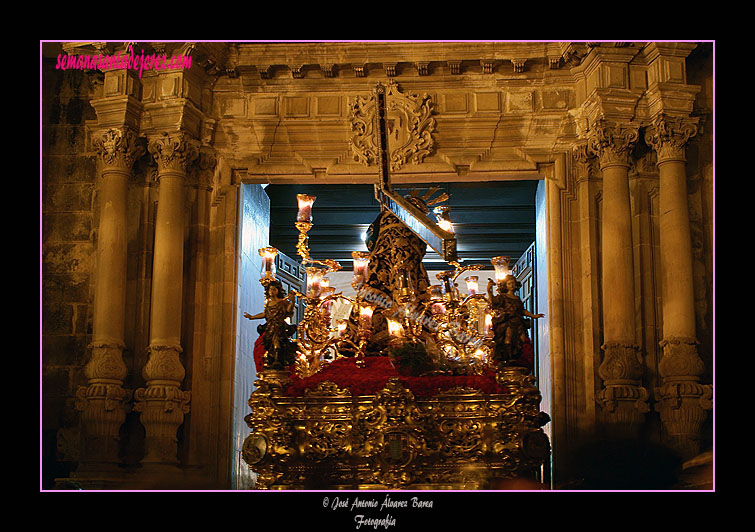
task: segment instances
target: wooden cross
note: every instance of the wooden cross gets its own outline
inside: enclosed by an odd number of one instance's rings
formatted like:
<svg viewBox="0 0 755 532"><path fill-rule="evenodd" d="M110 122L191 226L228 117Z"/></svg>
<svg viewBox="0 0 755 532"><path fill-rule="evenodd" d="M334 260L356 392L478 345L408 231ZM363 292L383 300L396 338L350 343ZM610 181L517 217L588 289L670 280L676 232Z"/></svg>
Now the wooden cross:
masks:
<svg viewBox="0 0 755 532"><path fill-rule="evenodd" d="M375 187L376 198L383 207L387 209L393 214L446 261L452 263L457 261L456 238L454 234L443 229L423 212L399 194L395 193L391 187L386 116L386 94L385 87L379 82L375 90L376 99L375 128L379 135L377 146L379 164L378 171L378 181Z"/></svg>

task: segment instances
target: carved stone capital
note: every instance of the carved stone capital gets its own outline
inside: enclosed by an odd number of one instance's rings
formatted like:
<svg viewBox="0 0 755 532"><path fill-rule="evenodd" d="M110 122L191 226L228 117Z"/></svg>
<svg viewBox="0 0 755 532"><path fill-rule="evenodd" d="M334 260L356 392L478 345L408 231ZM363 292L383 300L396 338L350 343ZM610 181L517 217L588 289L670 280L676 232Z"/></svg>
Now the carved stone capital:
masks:
<svg viewBox="0 0 755 532"><path fill-rule="evenodd" d="M109 343L105 342L91 343L90 346L92 353L90 359L84 369L84 374L90 382L93 381L104 380L122 382L125 378L127 374L127 368L122 359L122 353L125 346L116 342Z"/></svg>
<svg viewBox="0 0 755 532"><path fill-rule="evenodd" d="M696 378L703 374L705 370L704 364L697 351L697 345L699 342L693 338L667 338L662 340L659 344L663 351L663 357L659 364L659 374L664 380L685 379L692 377Z"/></svg>
<svg viewBox="0 0 755 532"><path fill-rule="evenodd" d="M101 133L93 139L92 143L98 155L100 160L105 167L111 167L130 171L135 161L145 153L144 147L137 143L137 134L128 128L121 128L119 129L109 129Z"/></svg>
<svg viewBox="0 0 755 532"><path fill-rule="evenodd" d="M621 384L633 381L638 384L643 374L643 369L638 347L637 345L614 342L608 342L602 346L605 354L603 361L600 365L598 371L600 377L604 380L606 385Z"/></svg>
<svg viewBox="0 0 755 532"><path fill-rule="evenodd" d="M150 153L154 158L158 166L158 174L167 171L176 171L186 174L189 164L195 160L199 152L198 143L184 132L177 132L175 133L164 133L160 136L153 139L149 142L148 148Z"/></svg>
<svg viewBox="0 0 755 532"><path fill-rule="evenodd" d="M653 121L651 126L647 128L644 138L646 143L657 152L657 164L662 164L671 161L679 161L686 162L685 153L688 140L697 134L697 121L691 118L660 116Z"/></svg>
<svg viewBox="0 0 755 532"><path fill-rule="evenodd" d="M148 347L149 354L149 358L147 363L142 370L142 374L148 384L153 381L165 382L178 386L185 376L185 370L180 361L179 355L182 351L181 347L177 345L152 345Z"/></svg>
<svg viewBox="0 0 755 532"><path fill-rule="evenodd" d="M624 431L631 433L634 427L643 421L643 415L649 411L648 399L649 395L647 390L640 385L643 372L638 346L616 342L610 342L601 346L605 353L604 359L598 370L600 376L604 382L604 387L598 394L596 399L602 410L603 420L610 431L625 435Z"/></svg>
<svg viewBox="0 0 755 532"><path fill-rule="evenodd" d="M623 166L628 168L630 165L632 152L639 138L639 128L635 125L623 123L610 123L601 119L588 130L588 147L599 159L601 169L613 166Z"/></svg>

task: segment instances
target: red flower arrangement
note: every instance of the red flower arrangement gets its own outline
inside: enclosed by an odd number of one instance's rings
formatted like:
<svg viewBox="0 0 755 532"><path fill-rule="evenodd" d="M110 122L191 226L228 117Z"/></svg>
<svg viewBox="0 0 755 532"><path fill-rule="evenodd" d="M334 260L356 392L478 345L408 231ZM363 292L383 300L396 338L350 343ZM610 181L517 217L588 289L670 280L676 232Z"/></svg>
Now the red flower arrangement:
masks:
<svg viewBox="0 0 755 532"><path fill-rule="evenodd" d="M292 397L302 396L307 389L314 389L322 382L331 381L341 388L348 389L353 396L366 395L373 395L385 386L390 377L396 377L419 398L430 397L441 391L456 387L464 387L473 388L488 394L504 393L504 389L497 383L495 369L487 368L481 375L456 375L412 376L402 375L387 356L370 356L365 358L365 367L357 367L354 358L349 357L336 360L314 375L304 378L291 374L292 383L285 390L286 395ZM521 359L531 370L534 355L531 342L526 342Z"/></svg>
<svg viewBox="0 0 755 532"><path fill-rule="evenodd" d="M307 389L314 389L322 382L331 381L341 388L348 389L353 396L366 395L373 395L385 386L391 377L397 377L419 398L429 397L441 391L456 387L466 387L476 389L487 394L504 393L503 388L496 382L495 371L491 368L485 369L482 375L457 375L411 376L401 374L387 356L371 356L365 358L365 367L357 367L354 358L350 357L338 359L310 377L300 378L292 371L291 378L292 382L285 390L286 396L293 397L302 396ZM529 339L523 343L523 352L520 359L531 371L534 361L534 349ZM264 347L261 334L254 345L253 356L258 373L263 366Z"/></svg>

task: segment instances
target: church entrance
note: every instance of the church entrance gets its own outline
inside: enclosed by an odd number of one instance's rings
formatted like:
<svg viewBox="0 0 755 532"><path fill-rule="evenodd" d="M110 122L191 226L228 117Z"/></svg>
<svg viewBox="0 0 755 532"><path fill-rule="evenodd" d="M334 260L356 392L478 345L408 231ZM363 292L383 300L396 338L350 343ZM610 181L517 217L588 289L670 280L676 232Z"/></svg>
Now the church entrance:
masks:
<svg viewBox="0 0 755 532"><path fill-rule="evenodd" d="M312 227L307 233L310 256L315 260L336 260L342 269L328 274L328 282L335 292L353 298L353 252L366 252L370 226L382 210L372 184L243 184L239 210L238 315L259 313L264 306L264 291L259 282L263 261L258 250L272 245L278 252L274 265L286 289L304 293L307 275L297 250L300 233L296 226L298 193L313 196ZM530 313L546 312L547 302L544 261L545 249L544 181L514 180L514 181L427 183L393 185L400 195L447 197L441 204L449 208L449 217L457 242L458 262L463 265L478 264L483 268L461 276L456 282L461 293L475 291L484 294L489 280L496 275L491 259L503 256L510 258L509 268L521 284L519 295ZM253 475L240 457L239 449L249 431L243 417L249 413L248 398L254 387L256 369L253 353L261 320L254 322L241 318L238 323L234 402L234 488L245 489L254 483ZM533 320L528 332L534 349L533 375L540 380L543 368L547 368L548 354L543 320ZM440 285L437 274L453 268L429 246L422 262L432 284ZM303 307L300 301L290 321L296 325L303 317ZM350 308L337 304L332 309L332 316L348 315ZM545 463L540 477L548 483L550 464ZM545 396L543 405L551 403Z"/></svg>

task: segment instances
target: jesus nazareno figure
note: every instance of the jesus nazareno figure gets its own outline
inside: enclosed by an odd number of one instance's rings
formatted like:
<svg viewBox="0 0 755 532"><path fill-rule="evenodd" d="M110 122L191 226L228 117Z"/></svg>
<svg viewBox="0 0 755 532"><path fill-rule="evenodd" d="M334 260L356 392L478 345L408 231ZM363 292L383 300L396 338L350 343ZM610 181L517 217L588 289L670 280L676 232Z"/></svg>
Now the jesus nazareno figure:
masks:
<svg viewBox="0 0 755 532"><path fill-rule="evenodd" d="M534 319L544 317L544 314L533 314L524 308L523 303L516 292L522 285L513 275L509 275L497 283L498 295L494 295L493 287L497 284L490 278L487 289L488 296L492 312L492 327L494 335L494 359L500 363L516 365L518 360L522 356L523 344L528 338L527 331L531 324L530 318Z"/></svg>
<svg viewBox="0 0 755 532"><path fill-rule="evenodd" d="M262 337L262 341L266 351L264 359L264 368L283 370L295 361L296 346L290 338L296 330L296 326L286 322L286 319L292 316L294 312L294 299L295 295L292 291L287 297L279 280L273 280L265 287L265 308L263 312L253 315L245 312L244 317L251 320L265 319L265 323L257 327Z"/></svg>

